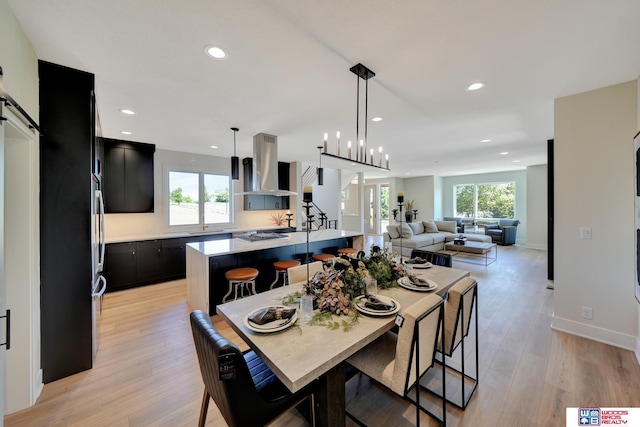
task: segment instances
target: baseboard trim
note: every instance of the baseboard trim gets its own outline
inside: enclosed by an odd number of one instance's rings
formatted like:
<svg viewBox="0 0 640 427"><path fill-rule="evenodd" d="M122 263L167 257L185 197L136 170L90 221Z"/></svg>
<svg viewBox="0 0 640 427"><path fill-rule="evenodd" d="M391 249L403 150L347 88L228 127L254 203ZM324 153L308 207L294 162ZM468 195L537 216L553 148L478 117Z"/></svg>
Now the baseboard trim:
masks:
<svg viewBox="0 0 640 427"><path fill-rule="evenodd" d="M598 327L592 326L582 323L566 319L553 316L552 319L551 329L564 332L620 348L636 352L637 357L640 350L637 343L637 338L633 336Z"/></svg>
<svg viewBox="0 0 640 427"><path fill-rule="evenodd" d="M531 249L547 251L548 249L546 245L530 244L528 243L524 246L528 249Z"/></svg>

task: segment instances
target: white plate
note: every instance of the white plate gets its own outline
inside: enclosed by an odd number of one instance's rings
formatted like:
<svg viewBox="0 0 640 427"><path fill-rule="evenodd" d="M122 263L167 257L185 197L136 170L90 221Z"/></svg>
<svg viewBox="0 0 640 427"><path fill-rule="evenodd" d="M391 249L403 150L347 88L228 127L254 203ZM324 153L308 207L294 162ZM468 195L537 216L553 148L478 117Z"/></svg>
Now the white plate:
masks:
<svg viewBox="0 0 640 427"><path fill-rule="evenodd" d="M412 264L414 269L427 269L432 267L434 265L430 262L427 262L423 264Z"/></svg>
<svg viewBox="0 0 640 427"><path fill-rule="evenodd" d="M423 292L429 292L437 289L438 285L434 282L426 278L428 286L424 286L414 285L408 277L402 277L398 279L398 284L402 287L411 290Z"/></svg>
<svg viewBox="0 0 640 427"><path fill-rule="evenodd" d="M358 311L364 314L372 316L387 316L395 314L401 309L400 304L395 300L391 298L385 296L379 295L375 296L384 303L394 305L394 309L384 311L376 310L365 307L363 299L366 299L366 296L362 295L355 298L355 306Z"/></svg>
<svg viewBox="0 0 640 427"><path fill-rule="evenodd" d="M292 308L282 305L275 305L271 306L267 306L256 309L251 312L245 316L244 321L244 325L249 329L255 332L264 333L268 333L277 332L288 328L293 325L296 321L298 316L297 310L291 318L287 319L276 320L262 325L260 325L250 321L249 318L251 316L255 313L260 311L266 308Z"/></svg>

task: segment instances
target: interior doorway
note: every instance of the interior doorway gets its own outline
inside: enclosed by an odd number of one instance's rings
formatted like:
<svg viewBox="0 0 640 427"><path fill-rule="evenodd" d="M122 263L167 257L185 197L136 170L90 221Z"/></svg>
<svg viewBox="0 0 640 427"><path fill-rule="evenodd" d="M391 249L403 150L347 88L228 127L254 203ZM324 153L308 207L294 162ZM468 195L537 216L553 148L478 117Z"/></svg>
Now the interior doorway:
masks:
<svg viewBox="0 0 640 427"><path fill-rule="evenodd" d="M377 190L378 186L376 183L372 185L365 185L364 188L365 192L364 205L365 235L376 235L380 234L379 216L379 199Z"/></svg>
<svg viewBox="0 0 640 427"><path fill-rule="evenodd" d="M389 184L385 183L383 184L370 184L364 186L365 195L364 200L364 211L365 235L381 235L389 223Z"/></svg>

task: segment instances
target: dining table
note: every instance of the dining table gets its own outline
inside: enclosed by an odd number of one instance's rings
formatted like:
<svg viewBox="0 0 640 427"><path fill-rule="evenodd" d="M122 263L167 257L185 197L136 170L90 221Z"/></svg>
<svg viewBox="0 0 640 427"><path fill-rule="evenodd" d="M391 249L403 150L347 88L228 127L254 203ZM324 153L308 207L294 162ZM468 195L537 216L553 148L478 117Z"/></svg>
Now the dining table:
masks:
<svg viewBox="0 0 640 427"><path fill-rule="evenodd" d="M299 282L216 306L217 312L264 362L291 392L296 392L312 382L318 380L316 420L317 426L344 426L346 421L345 382L345 360L394 327L396 314L385 316L372 316L359 314L356 322L346 329L342 322L348 320L347 316L333 316L333 320L340 326L335 329L301 320L299 316L292 327L269 333L255 332L247 322L247 316L258 309L282 304L283 298L303 289L303 284ZM414 269L415 275L436 282L437 288L431 292L443 294L454 284L471 273L465 270L434 265L427 269ZM405 309L430 293L410 290L399 286L378 290L379 295L393 299L400 305L399 316Z"/></svg>

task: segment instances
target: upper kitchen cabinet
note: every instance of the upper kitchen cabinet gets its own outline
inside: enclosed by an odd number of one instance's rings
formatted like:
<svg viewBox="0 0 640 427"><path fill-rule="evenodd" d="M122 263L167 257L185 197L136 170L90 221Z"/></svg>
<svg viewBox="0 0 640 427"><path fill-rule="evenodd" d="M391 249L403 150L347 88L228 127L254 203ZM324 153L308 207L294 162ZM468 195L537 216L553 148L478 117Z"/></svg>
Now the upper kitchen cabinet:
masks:
<svg viewBox="0 0 640 427"><path fill-rule="evenodd" d="M102 138L104 149L104 161L103 188L106 213L142 213L154 211L154 163L153 158L155 150L155 145L104 138Z"/></svg>

